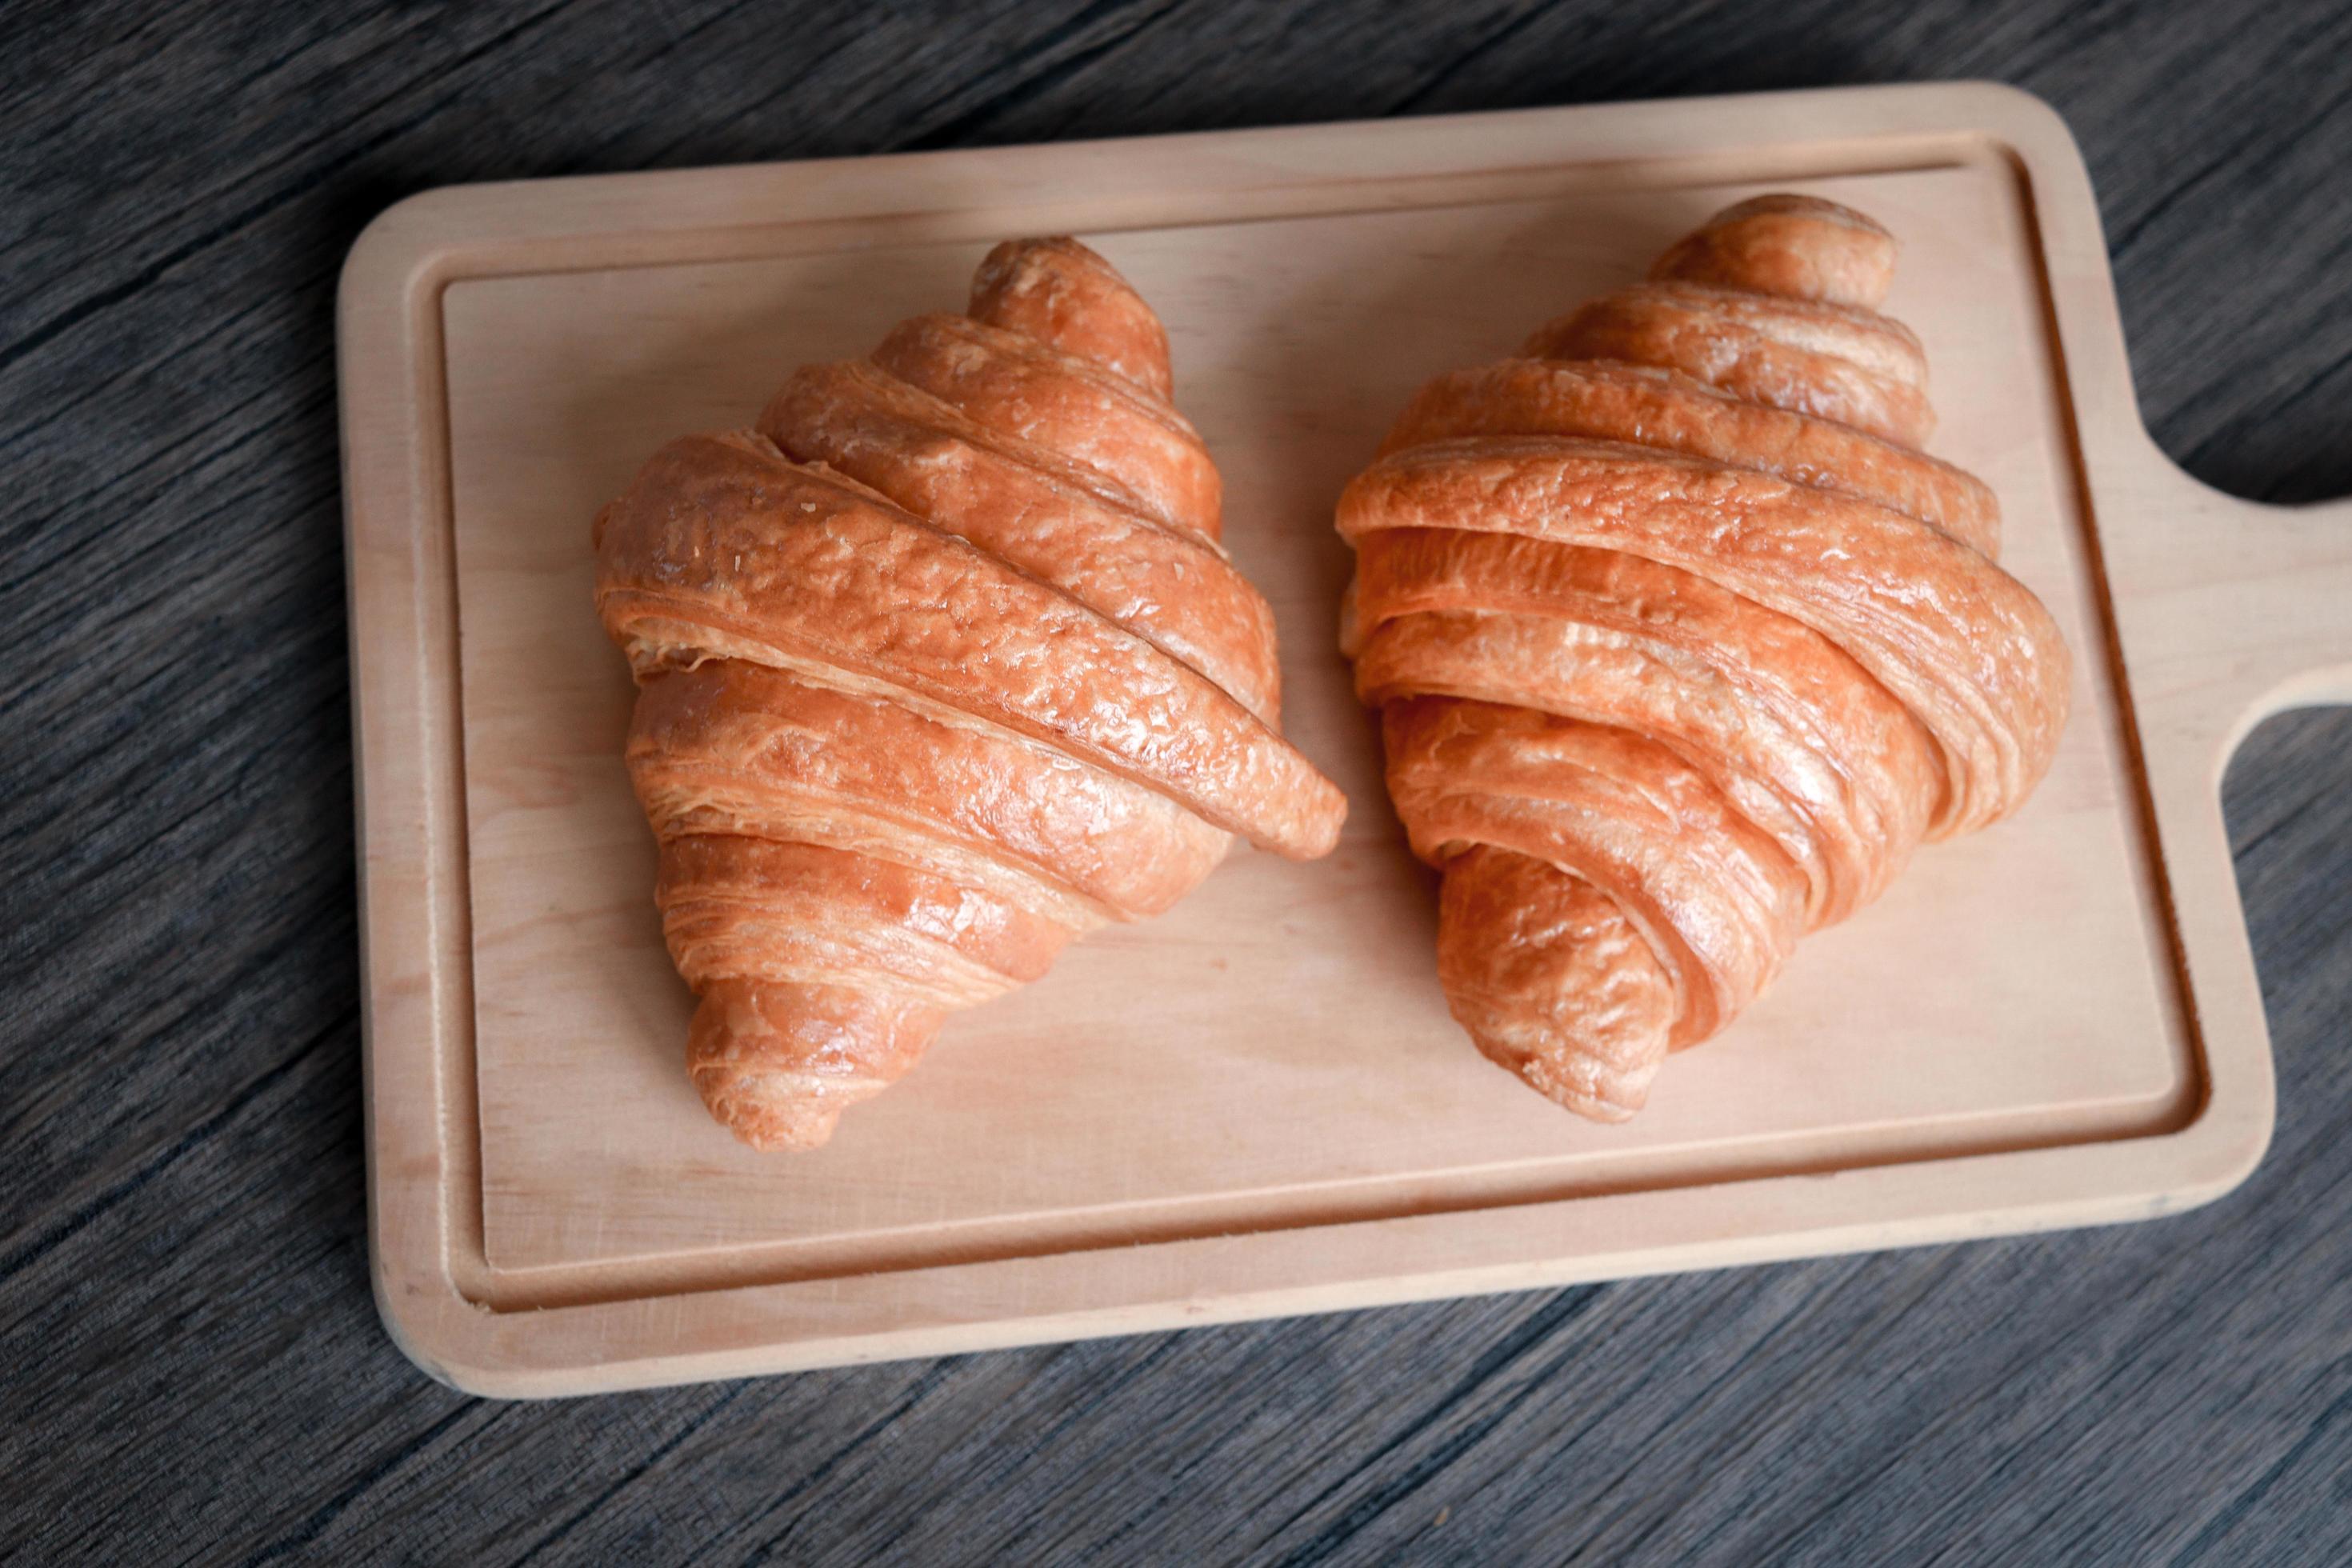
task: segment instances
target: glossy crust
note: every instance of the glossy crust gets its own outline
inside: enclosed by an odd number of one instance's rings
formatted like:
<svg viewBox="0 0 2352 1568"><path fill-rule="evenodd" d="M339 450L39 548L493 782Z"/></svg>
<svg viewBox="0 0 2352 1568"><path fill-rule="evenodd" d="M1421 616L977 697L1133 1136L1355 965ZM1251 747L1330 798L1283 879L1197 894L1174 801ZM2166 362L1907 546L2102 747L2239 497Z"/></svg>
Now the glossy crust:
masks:
<svg viewBox="0 0 2352 1568"><path fill-rule="evenodd" d="M1863 216L1809 198L1773 195L1727 210L1664 256L1652 276L1542 328L1519 359L1438 377L1407 406L1373 464L1341 496L1337 525L1359 553L1341 631L1361 698L1382 708L1390 789L1416 853L1443 868L1438 970L1454 1013L1484 1052L1559 1102L1601 1121L1633 1115L1666 1054L1719 1030L1769 985L1803 931L1843 918L1883 891L1919 841L1979 828L2016 810L2048 769L2067 716L2071 660L2044 606L1998 564L2000 510L1982 483L1914 449L1932 424L1924 357L1909 331L1872 312L1892 279L1892 237Z"/></svg>
<svg viewBox="0 0 2352 1568"><path fill-rule="evenodd" d="M660 450L596 521L598 613L640 681L626 762L664 852L657 897L674 961L702 998L688 1040L689 1069L714 1115L756 1148L811 1148L828 1139L841 1112L908 1071L948 1014L1037 977L1075 933L1164 910L1213 868L1235 834L1297 858L1328 852L1345 810L1337 790L1281 738L1272 617L1219 546L1219 480L1195 433L1169 403L1166 337L1156 318L1110 267L1074 240L1002 245L980 268L970 317L919 316L894 330L870 362L803 367L786 381L752 431L684 437Z"/></svg>
<svg viewBox="0 0 2352 1568"><path fill-rule="evenodd" d="M1418 393L1391 432L1382 453L1437 440L1473 436L1555 435L1633 444L1757 471L1866 500L1933 525L1985 553L1998 555L2000 508L1989 487L1959 468L1846 425L1734 396L1678 371L1616 362L1518 359L1440 375Z"/></svg>
<svg viewBox="0 0 2352 1568"><path fill-rule="evenodd" d="M1521 350L1524 357L1558 360L1612 360L1679 371L1739 398L1852 426L1899 445L1918 447L1932 431L1935 417L1926 395L1924 357L1906 328L1858 309L1775 298L1693 283L1649 283L1627 287L1538 329Z"/></svg>

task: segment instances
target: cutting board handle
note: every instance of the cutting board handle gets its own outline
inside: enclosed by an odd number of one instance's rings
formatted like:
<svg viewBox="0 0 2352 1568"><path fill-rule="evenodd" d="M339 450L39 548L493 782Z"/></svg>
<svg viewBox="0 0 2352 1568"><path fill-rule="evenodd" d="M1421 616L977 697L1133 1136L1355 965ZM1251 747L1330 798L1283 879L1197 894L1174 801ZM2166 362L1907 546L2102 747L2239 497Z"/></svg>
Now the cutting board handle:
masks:
<svg viewBox="0 0 2352 1568"><path fill-rule="evenodd" d="M2249 581L2245 620L2257 645L2273 650L2279 684L2267 697L2263 715L2294 706L2352 703L2352 497L2297 507L2271 506L2231 499L2243 533L2243 559L2259 574Z"/></svg>
<svg viewBox="0 0 2352 1568"><path fill-rule="evenodd" d="M2150 443L2147 449L2159 481L2130 488L2147 507L2139 515L2108 515L2104 527L2123 651L2144 721L2175 731L2192 731L2210 752L2215 784L2240 740L2261 720L2292 707L2352 702L2352 497L2301 507L2275 506L2229 496L2179 469Z"/></svg>

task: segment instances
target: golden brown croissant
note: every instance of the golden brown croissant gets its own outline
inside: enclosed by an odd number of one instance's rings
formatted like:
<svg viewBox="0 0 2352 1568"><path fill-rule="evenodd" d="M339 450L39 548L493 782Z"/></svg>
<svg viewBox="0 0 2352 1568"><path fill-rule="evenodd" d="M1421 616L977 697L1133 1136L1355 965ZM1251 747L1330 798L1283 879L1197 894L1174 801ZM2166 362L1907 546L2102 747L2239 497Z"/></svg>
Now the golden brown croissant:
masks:
<svg viewBox="0 0 2352 1568"><path fill-rule="evenodd" d="M1668 1051L1710 1037L1765 989L1803 931L1843 918L1885 889L1917 842L1979 828L2016 809L2049 766L2068 710L2069 656L2045 607L1997 564L1999 508L1983 484L1916 450L1933 426L1918 340L1876 310L1893 277L1894 239L1867 217L1827 202L1775 195L1730 207L1663 256L1648 281L1621 289L1539 329L1517 359L1440 377L1420 392L1338 506L1338 527L1359 553L1341 631L1361 699L1382 709L1389 787L1416 853L1443 869L1437 967L1454 1013L1486 1054L1566 1107L1603 1121L1633 1115Z"/></svg>
<svg viewBox="0 0 2352 1568"><path fill-rule="evenodd" d="M1220 479L1195 431L1171 405L1167 341L1158 318L1108 263L1072 240L1001 245L979 268L968 316L928 315L901 323L867 362L808 366L791 376L751 432L686 437L663 448L596 521L598 612L640 683L626 761L662 847L657 899L674 962L702 997L688 1037L689 1070L712 1113L756 1148L812 1148L828 1139L841 1112L908 1071L946 1016L1039 976L1074 933L1161 911L1207 875L1236 835L1295 858L1328 852L1345 811L1339 791L1278 735L1276 644L1269 609L1220 547Z"/></svg>

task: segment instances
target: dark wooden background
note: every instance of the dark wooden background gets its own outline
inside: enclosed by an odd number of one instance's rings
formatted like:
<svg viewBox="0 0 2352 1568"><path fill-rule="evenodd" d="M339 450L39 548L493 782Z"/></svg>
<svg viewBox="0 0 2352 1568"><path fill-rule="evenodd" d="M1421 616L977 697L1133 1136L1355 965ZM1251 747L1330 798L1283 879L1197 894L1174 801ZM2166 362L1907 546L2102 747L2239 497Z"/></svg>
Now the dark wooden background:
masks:
<svg viewBox="0 0 2352 1568"><path fill-rule="evenodd" d="M384 1339L366 1286L347 700L331 308L339 263L365 220L400 195L445 182L1860 81L1990 76L2041 92L2074 123L2100 190L2147 420L2168 451L2219 486L2280 500L2352 491L2352 9L2336 5L1924 4L1264 5L1202 0L913 8L677 0L520 5L16 3L0 11L0 1556L28 1561L1054 1561L2346 1562L2352 1534L2352 715L2316 711L2273 721L2239 756L2226 797L2280 1065L2281 1123L2269 1162L2236 1195L2188 1216L2126 1228L548 1405L484 1404L425 1381Z"/></svg>

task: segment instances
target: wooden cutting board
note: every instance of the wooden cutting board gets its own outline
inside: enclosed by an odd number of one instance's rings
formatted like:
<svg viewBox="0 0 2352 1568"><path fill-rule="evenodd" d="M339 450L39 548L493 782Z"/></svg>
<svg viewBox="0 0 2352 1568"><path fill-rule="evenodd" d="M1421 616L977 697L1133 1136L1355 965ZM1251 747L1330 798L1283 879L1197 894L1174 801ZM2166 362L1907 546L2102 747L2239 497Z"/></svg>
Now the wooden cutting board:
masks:
<svg viewBox="0 0 2352 1568"><path fill-rule="evenodd" d="M393 1336L431 1373L481 1394L543 1395L997 1346L2154 1215L2217 1195L2258 1161L2273 1121L2269 1048L2217 799L2221 767L2254 720L2293 701L2352 699L2352 516L2259 508L2200 488L2161 458L2138 423L2093 193L2067 130L2036 100L1965 84L1780 95L483 186L433 192L394 207L355 246L341 289L341 362L364 933L373 1279ZM1712 209L1767 188L1814 192L1868 210L1906 246L1890 309L1926 341L1942 422L1934 449L1990 480L2006 505L2009 565L2049 603L2079 656L2074 720L2051 778L2012 822L1923 854L1881 904L1807 942L1777 988L1718 1041L1674 1059L1636 1122L1602 1128L1562 1113L1479 1058L1449 1018L1433 971L1433 900L1380 788L1376 722L1355 704L1333 637L1349 555L1329 529L1330 503L1410 392L1434 372L1506 354L1534 323L1626 279ZM651 894L655 854L619 762L632 689L592 612L588 520L667 437L745 423L796 363L863 354L902 315L960 306L972 265L1002 237L1077 232L1123 268L1170 324L1179 391L1225 474L1230 545L1278 616L1289 734L1348 791L1352 816L1337 854L1305 866L1241 850L1173 913L1075 947L1044 982L953 1020L921 1068L811 1156L757 1156L709 1121L681 1068L690 997L665 956Z"/></svg>

